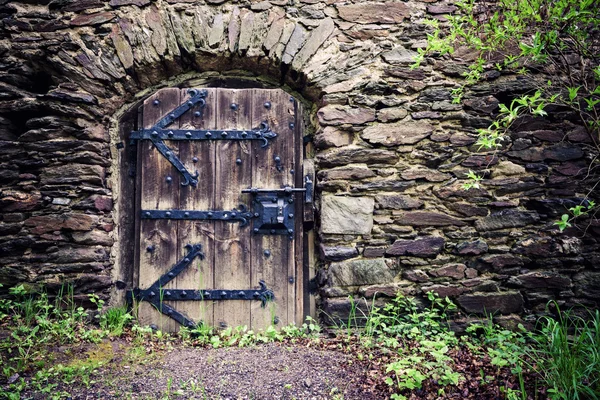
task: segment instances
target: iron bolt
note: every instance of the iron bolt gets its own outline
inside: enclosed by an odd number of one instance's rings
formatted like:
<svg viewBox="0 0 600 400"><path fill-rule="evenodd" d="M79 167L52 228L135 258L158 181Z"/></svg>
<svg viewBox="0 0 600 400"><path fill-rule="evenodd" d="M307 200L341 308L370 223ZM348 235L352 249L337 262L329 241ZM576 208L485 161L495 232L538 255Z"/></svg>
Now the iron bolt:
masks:
<svg viewBox="0 0 600 400"><path fill-rule="evenodd" d="M275 230L273 229L271 229L270 232L271 234L275 234Z"/></svg>
<svg viewBox="0 0 600 400"><path fill-rule="evenodd" d="M189 212L185 212L184 215L185 217L189 217Z"/></svg>
<svg viewBox="0 0 600 400"><path fill-rule="evenodd" d="M151 291L149 294L150 297L155 297L156 296L155 292Z"/></svg>
<svg viewBox="0 0 600 400"><path fill-rule="evenodd" d="M289 127L290 129L294 129L295 125L294 123L289 123Z"/></svg>
<svg viewBox="0 0 600 400"><path fill-rule="evenodd" d="M243 138L247 137L248 133L247 135L247 131L246 133L245 131L241 133L241 135Z"/></svg>
<svg viewBox="0 0 600 400"><path fill-rule="evenodd" d="M168 211L165 213L167 217L171 216L171 212L169 211Z"/></svg>
<svg viewBox="0 0 600 400"><path fill-rule="evenodd" d="M187 292L185 291L184 290L181 294L182 297L186 297L187 296Z"/></svg>
<svg viewBox="0 0 600 400"><path fill-rule="evenodd" d="M149 216L150 218L151 214L150 212L146 212L145 214L148 218Z"/></svg>
<svg viewBox="0 0 600 400"><path fill-rule="evenodd" d="M277 155L274 159L274 160L276 163L280 163L281 162L281 158L278 156Z"/></svg>
<svg viewBox="0 0 600 400"><path fill-rule="evenodd" d="M259 229L258 228L254 228L253 231L254 233L258 233L259 231Z"/></svg>
<svg viewBox="0 0 600 400"><path fill-rule="evenodd" d="M293 203L294 199L293 201L293 198L289 198L291 199L288 199L288 203Z"/></svg>
<svg viewBox="0 0 600 400"><path fill-rule="evenodd" d="M191 107L195 104L193 102L189 101L188 100L187 104L190 108Z"/></svg>
<svg viewBox="0 0 600 400"><path fill-rule="evenodd" d="M293 230L292 229L288 229L288 233L293 234Z"/></svg>
<svg viewBox="0 0 600 400"><path fill-rule="evenodd" d="M204 135L208 138L210 138L212 135L212 133L210 132L208 132Z"/></svg>
<svg viewBox="0 0 600 400"><path fill-rule="evenodd" d="M155 246L154 245L151 245L147 246L147 251L149 252L153 252L155 250Z"/></svg>
<svg viewBox="0 0 600 400"><path fill-rule="evenodd" d="M290 276L288 279L289 283L294 283L295 280L293 276Z"/></svg>
<svg viewBox="0 0 600 400"><path fill-rule="evenodd" d="M170 290L169 292L168 290L165 294L168 296L172 295L171 294Z"/></svg>
<svg viewBox="0 0 600 400"><path fill-rule="evenodd" d="M156 106L158 106L160 104L160 100L156 99L153 101L153 105Z"/></svg>
<svg viewBox="0 0 600 400"><path fill-rule="evenodd" d="M171 114L168 116L172 119L175 119L176 118L175 114L171 113L173 114Z"/></svg>
<svg viewBox="0 0 600 400"><path fill-rule="evenodd" d="M227 326L228 325L224 322L220 322L219 325L221 328L226 328Z"/></svg>
<svg viewBox="0 0 600 400"><path fill-rule="evenodd" d="M267 109L270 109L271 107L271 103L267 101L267 102L264 103L264 107Z"/></svg>
<svg viewBox="0 0 600 400"><path fill-rule="evenodd" d="M259 213L254 213L254 217L257 218L260 216Z"/></svg>
<svg viewBox="0 0 600 400"><path fill-rule="evenodd" d="M242 163L242 161L239 157L237 160L236 158L236 163L237 165L241 165Z"/></svg>
<svg viewBox="0 0 600 400"><path fill-rule="evenodd" d="M167 183L171 183L172 182L172 178L173 177L170 176L166 177L166 181Z"/></svg>
<svg viewBox="0 0 600 400"><path fill-rule="evenodd" d="M173 272L169 272L168 275L168 276L173 277L174 276Z"/></svg>
<svg viewBox="0 0 600 400"><path fill-rule="evenodd" d="M238 215L237 214L236 212L232 212L231 215L232 218L234 218Z"/></svg>
<svg viewBox="0 0 600 400"><path fill-rule="evenodd" d="M234 103L233 102L230 106L231 110L236 111L237 111L239 107L238 104Z"/></svg>
<svg viewBox="0 0 600 400"><path fill-rule="evenodd" d="M279 319L276 315L273 320L273 322L276 326L280 321Z"/></svg>
<svg viewBox="0 0 600 400"><path fill-rule="evenodd" d="M174 136L174 132L172 131L168 131L168 136L170 137Z"/></svg>
<svg viewBox="0 0 600 400"><path fill-rule="evenodd" d="M184 258L184 262L186 263L190 262L190 259L188 258Z"/></svg>
<svg viewBox="0 0 600 400"><path fill-rule="evenodd" d="M157 131L153 131L152 134L152 136L158 136L158 132Z"/></svg>
<svg viewBox="0 0 600 400"><path fill-rule="evenodd" d="M195 113L194 111L194 115L195 117L199 117L201 116L201 112L200 111L196 111Z"/></svg>
<svg viewBox="0 0 600 400"><path fill-rule="evenodd" d="M294 172L294 169L291 169L290 172L290 174L294 174L295 170Z"/></svg>
<svg viewBox="0 0 600 400"><path fill-rule="evenodd" d="M193 157L192 160L193 163L197 163L198 161L198 157Z"/></svg>
<svg viewBox="0 0 600 400"><path fill-rule="evenodd" d="M189 138L192 136L192 133L188 131L189 132L186 132L185 136Z"/></svg>
<svg viewBox="0 0 600 400"><path fill-rule="evenodd" d="M290 218L294 218L294 214L290 213L288 217Z"/></svg>
<svg viewBox="0 0 600 400"><path fill-rule="evenodd" d="M271 254L270 250L264 250L264 255L267 257L269 257Z"/></svg>
<svg viewBox="0 0 600 400"><path fill-rule="evenodd" d="M207 214L207 215L209 218L213 216L213 214L214 213L210 212L208 213Z"/></svg>
<svg viewBox="0 0 600 400"><path fill-rule="evenodd" d="M227 135L227 132L222 132L221 135L223 137L227 137L228 133Z"/></svg>

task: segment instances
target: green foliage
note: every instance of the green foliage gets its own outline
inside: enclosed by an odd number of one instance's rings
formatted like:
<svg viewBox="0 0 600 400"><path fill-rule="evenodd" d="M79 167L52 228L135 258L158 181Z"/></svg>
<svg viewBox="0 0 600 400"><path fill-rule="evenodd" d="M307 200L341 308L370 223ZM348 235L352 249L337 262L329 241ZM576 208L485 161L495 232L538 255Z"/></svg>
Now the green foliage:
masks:
<svg viewBox="0 0 600 400"><path fill-rule="evenodd" d="M264 330L256 332L251 330L246 326L228 327L222 330L218 330L205 324L200 324L192 328L181 327L179 334L184 340L194 345L201 346L209 346L214 348L229 347L235 346L240 347L246 347L262 343L281 342L285 340L294 340L300 338L316 338L321 331L320 327L315 320L308 316L302 326L299 327L294 324L282 327L279 332L272 324Z"/></svg>
<svg viewBox="0 0 600 400"><path fill-rule="evenodd" d="M582 399L600 399L600 310L595 310L584 318L576 315L571 311L559 312L557 319L544 317L539 320L541 333L534 336L534 345L528 350L528 354L535 362L534 367L544 379L550 388L548 392L551 399L561 400Z"/></svg>
<svg viewBox="0 0 600 400"><path fill-rule="evenodd" d="M381 309L373 308L369 316L365 330L372 339L364 342L371 346L373 341L379 346L394 349L397 353L397 359L386 366L386 373L393 373L393 376L386 379L386 383L395 387L400 391L420 389L424 380L429 379L435 379L440 386L457 385L463 376L453 369L453 360L448 353L460 343L454 334L449 330L447 320L448 312L456 309L456 305L447 298L442 299L433 292L428 292L427 296L429 307L423 308L413 299L399 294ZM398 393L392 398L401 399L406 398Z"/></svg>
<svg viewBox="0 0 600 400"><path fill-rule="evenodd" d="M467 87L480 81L486 70L492 69L525 75L538 88L532 93L526 93L511 100L509 104L500 104L498 117L488 128L479 130L477 144L480 150L495 151L501 148L503 139L516 121L524 115L545 117L549 106L558 106L569 109L578 116L591 138L596 151L600 151L600 40L600 8L596 0L501 0L494 2L477 2L473 0L461 0L456 3L458 10L456 14L448 17L449 26L442 28L437 21L425 20L424 24L431 27L426 48L420 49L413 68L418 67L427 56L453 54L458 47L466 47L475 52L477 56L464 75L464 84L453 89L454 102L460 102L465 93ZM589 206L585 211L572 209L555 222L561 232L572 224L573 220L589 214ZM479 188L484 175L469 172L463 188ZM595 158L591 161L590 169L597 165L599 159ZM546 76L545 85L541 83L540 76Z"/></svg>

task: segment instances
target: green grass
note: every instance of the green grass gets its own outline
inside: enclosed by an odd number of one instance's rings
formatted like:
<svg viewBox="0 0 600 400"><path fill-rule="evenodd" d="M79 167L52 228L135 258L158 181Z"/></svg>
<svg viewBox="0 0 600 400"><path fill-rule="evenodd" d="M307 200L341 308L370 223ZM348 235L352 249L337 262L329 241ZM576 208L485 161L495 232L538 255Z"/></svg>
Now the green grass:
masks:
<svg viewBox="0 0 600 400"><path fill-rule="evenodd" d="M557 318L543 317L538 321L540 334L534 336L534 344L527 352L535 362L534 367L540 374L549 387L549 398L564 400L595 399L600 398L600 311L589 312L586 318L576 315L569 309L565 312L559 312Z"/></svg>

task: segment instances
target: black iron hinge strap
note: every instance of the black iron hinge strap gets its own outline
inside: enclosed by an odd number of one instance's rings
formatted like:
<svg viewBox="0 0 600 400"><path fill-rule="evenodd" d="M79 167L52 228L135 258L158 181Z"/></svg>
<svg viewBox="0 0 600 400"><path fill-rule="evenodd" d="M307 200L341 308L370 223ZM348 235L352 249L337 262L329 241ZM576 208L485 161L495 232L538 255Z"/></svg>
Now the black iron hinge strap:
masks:
<svg viewBox="0 0 600 400"><path fill-rule="evenodd" d="M134 140L146 139L153 141L172 140L176 141L195 140L263 140L262 147L267 147L270 140L275 138L278 134L271 130L267 122L262 122L258 129L244 130L219 130L215 129L207 130L179 129L160 129L150 128L131 132L130 138Z"/></svg>
<svg viewBox="0 0 600 400"><path fill-rule="evenodd" d="M140 215L142 219L161 219L184 220L216 220L230 222L241 222L240 226L242 227L247 225L249 219L258 217L260 215L248 212L244 205L240 205L238 209L234 209L230 211L213 211L185 210L142 210Z"/></svg>
<svg viewBox="0 0 600 400"><path fill-rule="evenodd" d="M274 300L274 294L272 290L267 288L266 284L262 279L259 283L260 289L231 290L217 289L195 290L171 289L162 289L162 291L154 291L152 288L138 291L136 294L137 299L152 302L158 299L162 301L209 301L232 300L260 300L262 307L265 307L267 302Z"/></svg>
<svg viewBox="0 0 600 400"><path fill-rule="evenodd" d="M200 260L204 260L204 255L201 244L197 244L195 245L187 245L186 248L190 251L179 261L166 273L160 277L157 281L152 284L148 290L152 290L157 292L163 288L168 283L172 280L190 265L197 256Z"/></svg>
<svg viewBox="0 0 600 400"><path fill-rule="evenodd" d="M206 90L189 89L188 93L191 97L183 103L174 109L170 111L167 115L157 122L153 127L155 129L160 129L164 128L172 123L182 115L191 109L194 105L199 105L201 114L203 109L206 105L206 100L204 99L208 96L208 91Z"/></svg>

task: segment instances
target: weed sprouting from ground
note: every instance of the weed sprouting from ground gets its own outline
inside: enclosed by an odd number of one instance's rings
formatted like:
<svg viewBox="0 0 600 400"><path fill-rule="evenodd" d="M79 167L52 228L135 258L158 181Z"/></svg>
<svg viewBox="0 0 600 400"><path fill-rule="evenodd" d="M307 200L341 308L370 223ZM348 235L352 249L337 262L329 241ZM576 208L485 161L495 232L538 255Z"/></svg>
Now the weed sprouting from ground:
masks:
<svg viewBox="0 0 600 400"><path fill-rule="evenodd" d="M106 308L103 300L92 294L89 299L98 308L93 312L85 310L73 302L73 290L67 286L53 301L44 293L31 293L21 285L10 289L12 299L0 299L0 398L19 399L23 393L50 398L69 397L64 388L89 388L105 377L96 373L113 363L115 337L124 334L119 343L127 343L117 364L119 368L152 364L162 350L171 350L177 345L213 348L254 346L268 343L342 349L354 355L351 362L365 364L378 391L393 399L453 398L526 400L545 399L596 399L600 397L600 311L594 311L584 317L571 311L558 312L556 318L544 317L539 320L536 329L527 330L521 325L508 329L495 325L493 316L470 325L461 336L449 329L457 307L451 301L431 293L423 301L398 295L382 307L376 307L374 298L367 312L353 300L351 321L338 326L337 336L323 337L319 324L309 316L302 325L289 325L276 329L273 325L258 332L242 326L219 329L203 324L181 330L177 336L135 324L125 307ZM161 395L165 398L174 398L182 394L205 394L205 386L197 380L168 381ZM355 328L360 323L367 323L363 329Z"/></svg>

